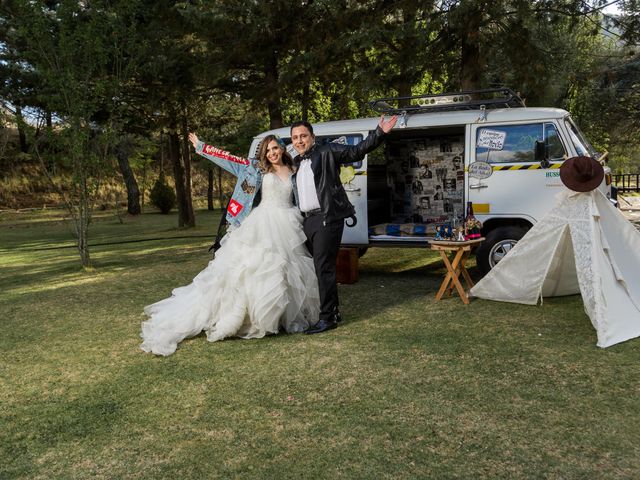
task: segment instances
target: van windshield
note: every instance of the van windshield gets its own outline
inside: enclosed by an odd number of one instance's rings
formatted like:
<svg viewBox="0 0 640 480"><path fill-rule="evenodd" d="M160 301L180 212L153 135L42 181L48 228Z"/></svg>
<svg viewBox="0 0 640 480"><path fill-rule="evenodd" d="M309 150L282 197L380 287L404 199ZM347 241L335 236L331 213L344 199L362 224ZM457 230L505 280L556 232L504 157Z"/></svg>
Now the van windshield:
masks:
<svg viewBox="0 0 640 480"><path fill-rule="evenodd" d="M585 156L597 157L597 153L588 141L584 135L570 117L565 117L565 124L570 134L571 139L575 147L577 154Z"/></svg>

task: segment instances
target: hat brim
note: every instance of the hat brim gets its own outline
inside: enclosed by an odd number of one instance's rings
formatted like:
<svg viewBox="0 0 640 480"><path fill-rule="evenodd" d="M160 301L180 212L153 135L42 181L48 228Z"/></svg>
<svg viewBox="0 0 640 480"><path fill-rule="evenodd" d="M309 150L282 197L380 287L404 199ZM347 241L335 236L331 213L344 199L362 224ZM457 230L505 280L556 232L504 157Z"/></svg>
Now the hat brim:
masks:
<svg viewBox="0 0 640 480"><path fill-rule="evenodd" d="M581 192L587 192L596 189L601 183L604 177L604 170L601 164L591 157L590 159L593 164L595 174L589 180L583 181L575 177L573 173L574 172L573 165L574 161L580 157L573 157L566 160L560 168L560 177L563 184L572 191Z"/></svg>

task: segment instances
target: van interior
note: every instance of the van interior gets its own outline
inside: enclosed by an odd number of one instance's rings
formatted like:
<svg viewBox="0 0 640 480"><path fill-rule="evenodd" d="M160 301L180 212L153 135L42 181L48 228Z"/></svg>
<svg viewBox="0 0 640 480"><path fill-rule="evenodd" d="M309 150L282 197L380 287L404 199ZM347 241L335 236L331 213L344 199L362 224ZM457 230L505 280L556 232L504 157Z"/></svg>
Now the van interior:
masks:
<svg viewBox="0 0 640 480"><path fill-rule="evenodd" d="M436 226L444 224L456 224L464 218L464 126L443 128L414 130L409 129L394 131L386 140L382 147L369 154L367 169L368 184L367 189L368 202L369 236L371 240L402 239L408 240L434 237Z"/></svg>

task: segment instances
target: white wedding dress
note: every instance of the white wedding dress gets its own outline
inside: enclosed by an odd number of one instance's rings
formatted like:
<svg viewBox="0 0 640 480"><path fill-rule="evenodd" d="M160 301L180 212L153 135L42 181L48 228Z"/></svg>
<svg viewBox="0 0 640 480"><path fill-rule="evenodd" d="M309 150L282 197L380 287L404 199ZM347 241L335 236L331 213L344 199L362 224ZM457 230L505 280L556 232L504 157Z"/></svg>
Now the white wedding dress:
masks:
<svg viewBox="0 0 640 480"><path fill-rule="evenodd" d="M225 236L221 247L207 267L196 276L191 284L173 290L171 297L145 307L144 312L151 318L142 324L142 350L159 355L171 355L183 339L197 335L204 330L209 341L215 341L234 336L245 338L258 338L270 333L277 333L281 328L290 333L300 332L317 322L319 311L319 295L313 261L304 244L306 238L302 230L300 214L291 201L292 186L290 180L284 181L273 173L267 173L263 179L261 203L256 207L239 227Z"/></svg>

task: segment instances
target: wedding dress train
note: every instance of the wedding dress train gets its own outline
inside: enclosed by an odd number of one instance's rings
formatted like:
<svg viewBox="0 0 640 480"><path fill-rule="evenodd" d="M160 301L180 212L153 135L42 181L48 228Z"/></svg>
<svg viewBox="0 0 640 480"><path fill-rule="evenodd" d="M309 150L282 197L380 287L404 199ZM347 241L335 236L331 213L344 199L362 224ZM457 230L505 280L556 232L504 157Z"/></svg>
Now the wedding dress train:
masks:
<svg viewBox="0 0 640 480"><path fill-rule="evenodd" d="M207 267L196 276L191 284L173 290L172 296L144 308L149 319L142 324L142 350L164 356L174 353L180 341L205 331L208 341L215 341L234 336L245 338L258 338L270 333L277 333L281 328L290 333L303 331L318 320L319 300L317 282L312 259L304 245L306 238L302 230L300 214L291 201L292 182L283 180L274 173L267 173L263 180L261 203L253 210L241 226L226 235L221 247Z"/></svg>

